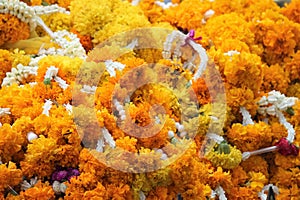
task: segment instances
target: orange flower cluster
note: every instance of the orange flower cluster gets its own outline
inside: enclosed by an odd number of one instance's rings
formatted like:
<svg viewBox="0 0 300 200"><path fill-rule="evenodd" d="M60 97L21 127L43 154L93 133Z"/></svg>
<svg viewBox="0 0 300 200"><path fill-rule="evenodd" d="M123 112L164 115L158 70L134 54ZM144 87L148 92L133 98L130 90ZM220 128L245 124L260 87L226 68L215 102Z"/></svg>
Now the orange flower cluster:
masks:
<svg viewBox="0 0 300 200"><path fill-rule="evenodd" d="M19 40L21 40L28 39L30 35L30 30L29 25L23 22L19 19L16 17L9 14L0 14L0 31L1 29L0 36L0 46L6 43L11 42L15 42Z"/></svg>

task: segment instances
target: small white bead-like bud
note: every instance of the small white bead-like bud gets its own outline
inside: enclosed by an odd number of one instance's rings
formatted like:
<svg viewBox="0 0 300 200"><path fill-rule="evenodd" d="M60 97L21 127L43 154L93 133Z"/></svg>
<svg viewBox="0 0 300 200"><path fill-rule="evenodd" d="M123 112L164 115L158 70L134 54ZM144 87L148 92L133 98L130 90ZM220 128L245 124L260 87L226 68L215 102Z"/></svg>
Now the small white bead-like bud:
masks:
<svg viewBox="0 0 300 200"><path fill-rule="evenodd" d="M29 133L28 131L27 138L30 143L31 141L38 138L38 134L37 136L34 132L30 131Z"/></svg>

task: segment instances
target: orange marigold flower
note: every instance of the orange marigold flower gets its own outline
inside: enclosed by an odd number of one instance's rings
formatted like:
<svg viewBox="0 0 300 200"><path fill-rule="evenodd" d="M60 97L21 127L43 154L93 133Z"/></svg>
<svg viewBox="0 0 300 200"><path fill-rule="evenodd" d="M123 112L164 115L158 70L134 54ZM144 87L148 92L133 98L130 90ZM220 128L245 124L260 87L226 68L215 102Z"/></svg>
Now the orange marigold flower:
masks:
<svg viewBox="0 0 300 200"><path fill-rule="evenodd" d="M97 181L97 177L93 174L84 172L81 172L79 176L71 178L70 182L65 182L67 186L67 189L65 193L66 194L65 197L66 200L79 199L83 199L87 191L91 191L98 187L97 186L99 183L99 187L103 187L101 183ZM87 195L91 195L94 194L94 196L96 192L92 193L87 193ZM98 188L98 192L100 192L99 188ZM100 191L104 192L106 191L102 191L102 190Z"/></svg>
<svg viewBox="0 0 300 200"><path fill-rule="evenodd" d="M244 126L241 124L237 123L232 125L231 129L229 129L227 134L228 140L231 143L235 145L239 149L244 152L247 151L251 151L259 149L263 147L270 146L271 146L272 138L272 134L270 126L266 124L263 122L258 122L260 123L251 124Z"/></svg>
<svg viewBox="0 0 300 200"><path fill-rule="evenodd" d="M295 97L300 98L300 83L297 83L289 85L286 92L286 96L291 97Z"/></svg>
<svg viewBox="0 0 300 200"><path fill-rule="evenodd" d="M55 195L51 185L46 181L47 182L38 181L33 187L21 192L20 195L22 198L27 199L55 199Z"/></svg>
<svg viewBox="0 0 300 200"><path fill-rule="evenodd" d="M241 163L241 167L247 172L253 171L254 172L260 172L264 174L268 179L269 175L268 168L269 167L267 162L263 157L259 156L251 156L251 157L247 159Z"/></svg>
<svg viewBox="0 0 300 200"><path fill-rule="evenodd" d="M247 174L243 169L241 166L238 166L232 170L231 171L232 183L237 186L245 183L248 178Z"/></svg>
<svg viewBox="0 0 300 200"><path fill-rule="evenodd" d="M164 20L177 27L187 31L193 29L195 29L202 26L202 22L203 14L211 7L209 2L203 2L195 0L190 0L186 1L182 1L179 5L175 7L171 7L171 8L165 11L165 15Z"/></svg>
<svg viewBox="0 0 300 200"><path fill-rule="evenodd" d="M0 61L1 65L0 76L0 85L1 85L3 80L6 76L6 72L9 72L11 70L12 66L12 60L11 55L9 51L0 49ZM1 43L0 45L1 47Z"/></svg>
<svg viewBox="0 0 300 200"><path fill-rule="evenodd" d="M0 167L0 192L3 193L4 193L5 189L9 188L7 187L12 187L18 185L22 180L22 171L19 169L17 169L16 164L12 162L8 162L7 164L1 164Z"/></svg>
<svg viewBox="0 0 300 200"><path fill-rule="evenodd" d="M248 88L252 90L255 97L257 97L263 78L263 65L261 61L260 57L255 54L245 53L247 52L242 52L239 54L234 55L230 58L229 58L225 64L224 70L224 74L226 78L226 82L235 87L242 88Z"/></svg>
<svg viewBox="0 0 300 200"><path fill-rule="evenodd" d="M254 35L251 31L249 23L242 18L241 16L236 13L231 13L217 16L210 19L208 21L204 28L205 28L205 31L211 39L213 44L218 48L221 46L223 42L229 39L234 39L243 42L248 45L251 50L255 50L257 48L255 42L254 44L254 39L255 39ZM236 50L234 49L229 49L232 50Z"/></svg>
<svg viewBox="0 0 300 200"><path fill-rule="evenodd" d="M274 64L283 62L284 58L294 53L295 49L298 45L300 39L299 28L300 25L291 21L284 16L277 12L270 10L268 10L262 14L261 18L252 21L252 31L255 35L255 39L256 43L261 43L264 48L264 52L262 58L262 60L269 64Z"/></svg>
<svg viewBox="0 0 300 200"><path fill-rule="evenodd" d="M292 54L290 58L286 58L284 61L283 67L285 71L288 75L291 81L294 81L300 79L300 50L293 54Z"/></svg>
<svg viewBox="0 0 300 200"><path fill-rule="evenodd" d="M286 93L286 91L288 87L290 81L289 78L283 69L280 65L276 64L277 65L272 65L269 67L267 66L263 67L263 80L261 90L265 92L269 92L273 90L276 90L281 92L282 93Z"/></svg>
<svg viewBox="0 0 300 200"><path fill-rule="evenodd" d="M51 173L54 171L57 151L58 146L53 138L46 138L42 135L40 135L38 139L32 140L32 143L27 146L27 153L25 154L25 158L21 163L21 167L24 174L30 177L34 176L32 175L36 175L39 177L50 177Z"/></svg>
<svg viewBox="0 0 300 200"><path fill-rule="evenodd" d="M24 22L21 21L21 20L14 16L9 14L0 14L0 31L1 29L0 36L0 46L5 43L9 42L13 42L12 43L17 41L20 40L28 39L30 35L30 30L29 25Z"/></svg>
<svg viewBox="0 0 300 200"><path fill-rule="evenodd" d="M226 92L226 98L227 104L231 109L233 113L233 114L240 115L238 114L241 106L245 107L251 114L255 114L257 109L257 105L256 105L254 96L253 91L249 89L237 88L233 88L231 89L227 89Z"/></svg>
<svg viewBox="0 0 300 200"><path fill-rule="evenodd" d="M107 168L101 161L102 160L96 159L98 158L97 155L99 155L95 152L89 150L85 148L80 151L79 160L79 166L80 172L89 173L91 173L97 176L99 179L103 177Z"/></svg>
<svg viewBox="0 0 300 200"><path fill-rule="evenodd" d="M159 186L149 192L148 197L147 195L147 199L152 200L167 200L169 195L168 194L168 188L166 187Z"/></svg>
<svg viewBox="0 0 300 200"><path fill-rule="evenodd" d="M286 4L286 6L281 9L281 13L283 14L291 20L297 23L300 23L300 1L298 0L292 0L290 3Z"/></svg>
<svg viewBox="0 0 300 200"><path fill-rule="evenodd" d="M126 136L127 137L120 138L116 140L116 146L117 146L127 151L132 152L137 152L136 145L137 141L138 140L132 137Z"/></svg>
<svg viewBox="0 0 300 200"><path fill-rule="evenodd" d="M93 49L94 46L93 45L91 36L87 35L82 35L74 29L72 29L71 32L75 33L80 40L80 42L85 50L87 52L88 52Z"/></svg>
<svg viewBox="0 0 300 200"><path fill-rule="evenodd" d="M14 156L17 152L21 150L22 145L25 141L25 137L23 136L21 132L18 132L9 125L11 124L4 124L4 125L0 127L0 155L1 159L3 162L7 162L11 160L12 156Z"/></svg>

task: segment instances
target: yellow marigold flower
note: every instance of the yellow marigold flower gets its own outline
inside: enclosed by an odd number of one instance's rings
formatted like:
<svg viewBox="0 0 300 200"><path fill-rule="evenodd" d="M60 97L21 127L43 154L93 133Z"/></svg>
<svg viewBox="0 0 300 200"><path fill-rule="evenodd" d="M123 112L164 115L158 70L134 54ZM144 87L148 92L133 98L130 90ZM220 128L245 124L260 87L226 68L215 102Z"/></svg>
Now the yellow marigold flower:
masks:
<svg viewBox="0 0 300 200"><path fill-rule="evenodd" d="M9 188L7 187L12 187L18 185L22 180L22 172L19 168L18 170L16 164L12 162L8 162L7 164L1 164L0 167L0 192L3 193L4 193L5 189Z"/></svg>
<svg viewBox="0 0 300 200"><path fill-rule="evenodd" d="M27 191L22 191L20 194L21 197L25 199L54 199L55 197L55 195L51 185L46 181L45 183L41 181L38 181L33 187L26 190Z"/></svg>
<svg viewBox="0 0 300 200"><path fill-rule="evenodd" d="M248 174L250 178L250 187L252 187L254 189L259 192L260 191L263 189L264 185L268 183L268 179L265 176L265 175L260 172L255 172L251 171L249 172L248 173Z"/></svg>
<svg viewBox="0 0 300 200"><path fill-rule="evenodd" d="M1 65L0 76L0 85L1 85L3 80L6 76L6 72L9 72L10 71L12 67L13 59L11 56L10 52L9 51L0 49L0 61Z"/></svg>
<svg viewBox="0 0 300 200"><path fill-rule="evenodd" d="M258 122L260 123L250 124L244 127L241 123L236 123L232 125L231 129L229 129L227 134L228 140L231 143L235 145L239 149L244 152L247 151L251 151L259 149L263 147L270 146L271 146L272 136L273 135L271 131L271 129L269 125L263 122Z"/></svg>
<svg viewBox="0 0 300 200"><path fill-rule="evenodd" d="M288 76L287 75L284 71L282 67L277 64L276 65L272 65L269 67L267 66L263 67L263 75L264 73L263 80L261 90L267 93L273 90L279 91L282 93L286 93L286 91L288 87L290 81Z"/></svg>
<svg viewBox="0 0 300 200"><path fill-rule="evenodd" d="M0 14L0 31L1 29L0 38L0 46L5 43L10 42L15 42L19 40L23 40L29 38L30 34L30 30L29 25L24 22L21 21L21 20L14 16L9 14Z"/></svg>
<svg viewBox="0 0 300 200"><path fill-rule="evenodd" d="M93 43L97 44L103 41L109 37L117 33L140 27L144 27L150 24L140 8L137 6L132 6L129 2L125 1L113 0L115 1L101 0L93 1L91 0L84 2L76 0L73 0L70 7L72 23L74 24L74 28L82 35L90 35L93 39Z"/></svg>
<svg viewBox="0 0 300 200"><path fill-rule="evenodd" d="M291 2L281 9L281 13L283 14L291 20L297 23L300 23L300 14L299 16L300 9L299 11L300 5L300 1L298 0L292 0Z"/></svg>
<svg viewBox="0 0 300 200"><path fill-rule="evenodd" d="M231 147L233 146L229 145L229 153L220 153L214 150L213 150L209 152L205 155L206 158L211 161L214 166L220 166L225 169L232 169L236 167L241 163L242 159L242 152L235 147Z"/></svg>
<svg viewBox="0 0 300 200"><path fill-rule="evenodd" d="M71 3L70 7L71 15L71 19L75 29L81 34L85 35L89 35L94 36L92 35L107 23L111 21L110 17L112 16L112 7L115 3L117 1L99 0L95 1L93 0L89 0L84 2L79 0L73 0Z"/></svg>
<svg viewBox="0 0 300 200"><path fill-rule="evenodd" d="M59 13L54 13L50 15L42 15L41 17L42 19L49 28L54 32L62 30L66 30L69 31L71 26L71 18L69 14L61 13L57 12Z"/></svg>
<svg viewBox="0 0 300 200"><path fill-rule="evenodd" d="M17 49L15 49L11 55L12 60L13 58L12 67L16 67L19 64L21 64L25 66L29 65L30 59L31 59L29 54L28 56L25 51Z"/></svg>

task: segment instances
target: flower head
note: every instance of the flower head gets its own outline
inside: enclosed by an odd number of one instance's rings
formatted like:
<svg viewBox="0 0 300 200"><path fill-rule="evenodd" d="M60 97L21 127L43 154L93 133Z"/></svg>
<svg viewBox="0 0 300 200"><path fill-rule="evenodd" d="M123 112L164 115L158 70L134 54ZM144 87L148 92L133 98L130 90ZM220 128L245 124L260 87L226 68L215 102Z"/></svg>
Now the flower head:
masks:
<svg viewBox="0 0 300 200"><path fill-rule="evenodd" d="M291 143L285 138L281 138L275 145L277 146L278 150L278 152L285 156L291 155L296 156L299 154L299 148L295 145Z"/></svg>

